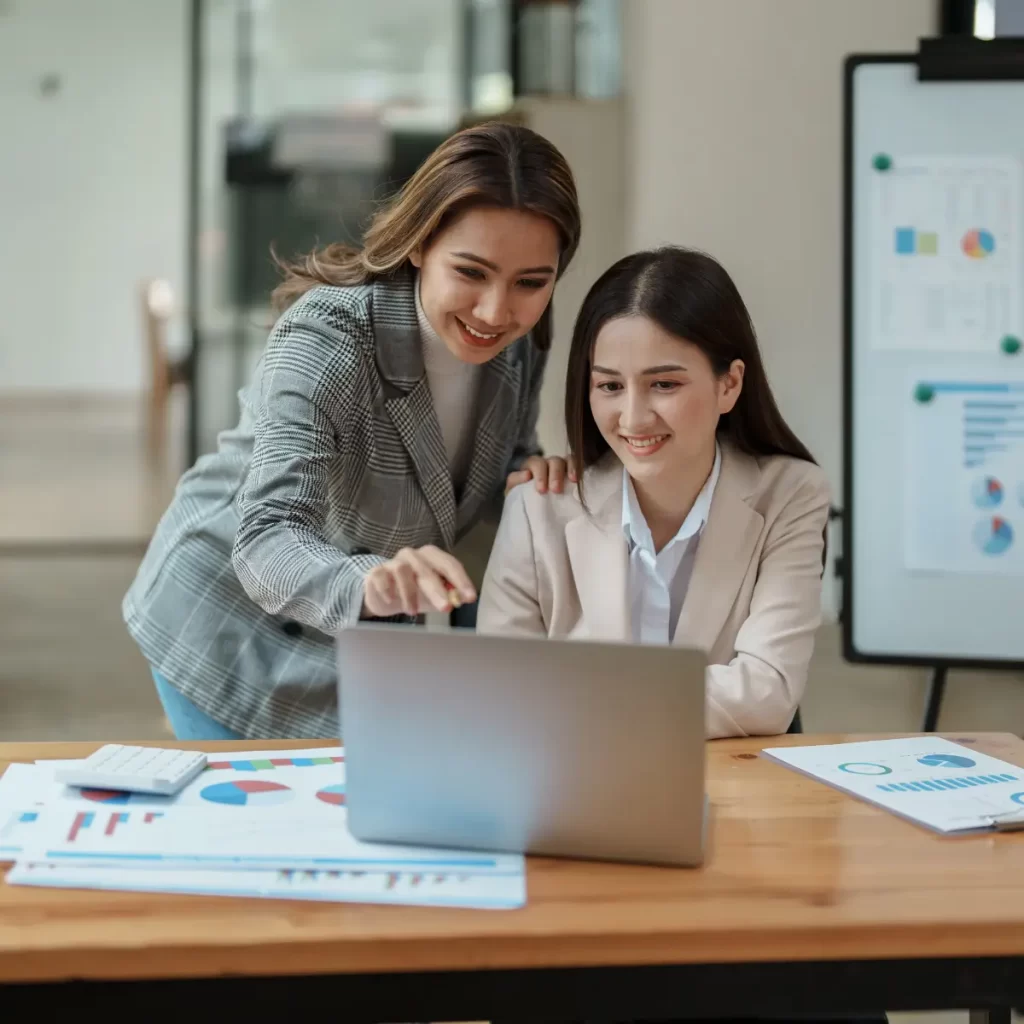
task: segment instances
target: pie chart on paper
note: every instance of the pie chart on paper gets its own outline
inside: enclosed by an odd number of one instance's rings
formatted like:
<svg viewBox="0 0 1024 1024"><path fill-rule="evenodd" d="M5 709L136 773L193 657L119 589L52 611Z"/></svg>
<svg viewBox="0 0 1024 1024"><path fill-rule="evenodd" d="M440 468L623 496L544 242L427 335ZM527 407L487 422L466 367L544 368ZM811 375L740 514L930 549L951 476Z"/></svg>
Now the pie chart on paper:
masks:
<svg viewBox="0 0 1024 1024"><path fill-rule="evenodd" d="M974 767L976 762L970 758L958 755L946 753L933 754L925 755L918 759L920 764L932 767L943 767L966 768Z"/></svg>
<svg viewBox="0 0 1024 1024"><path fill-rule="evenodd" d="M80 796L88 800L96 802L121 805L129 803L131 799L131 795L129 792L87 788L80 789Z"/></svg>
<svg viewBox="0 0 1024 1024"><path fill-rule="evenodd" d="M961 249L970 259L983 259L995 252L995 239L991 232L983 229L971 229L965 233L961 241Z"/></svg>
<svg viewBox="0 0 1024 1024"><path fill-rule="evenodd" d="M318 800L333 806L345 806L345 786L343 783L325 787L316 792L316 796Z"/></svg>
<svg viewBox="0 0 1024 1024"><path fill-rule="evenodd" d="M997 506L1003 501L1004 493L1004 488L999 480L989 475L976 480L972 488L972 498L976 506L980 508L992 508Z"/></svg>
<svg viewBox="0 0 1024 1024"><path fill-rule="evenodd" d="M202 799L215 803L238 806L265 806L281 804L290 801L294 796L294 791L282 784L263 780L246 779L220 783L205 787L200 793Z"/></svg>
<svg viewBox="0 0 1024 1024"><path fill-rule="evenodd" d="M1004 554L1012 545L1014 538L1013 529L1006 520L998 516L994 516L979 521L974 528L972 536L975 544L985 555L998 556Z"/></svg>

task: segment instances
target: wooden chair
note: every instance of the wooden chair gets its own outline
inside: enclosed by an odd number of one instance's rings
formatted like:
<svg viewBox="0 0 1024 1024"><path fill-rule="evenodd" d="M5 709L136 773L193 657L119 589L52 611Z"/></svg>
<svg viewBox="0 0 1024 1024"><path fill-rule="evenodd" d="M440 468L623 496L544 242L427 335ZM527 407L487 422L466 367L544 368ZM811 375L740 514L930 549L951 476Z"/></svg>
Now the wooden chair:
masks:
<svg viewBox="0 0 1024 1024"><path fill-rule="evenodd" d="M187 357L175 359L169 355L167 347L167 327L174 310L174 295L170 283L162 279L145 279L140 287L149 379L146 401L146 447L150 458L157 462L163 461L166 452L167 430L167 412L170 395L176 385L190 383L190 367Z"/></svg>

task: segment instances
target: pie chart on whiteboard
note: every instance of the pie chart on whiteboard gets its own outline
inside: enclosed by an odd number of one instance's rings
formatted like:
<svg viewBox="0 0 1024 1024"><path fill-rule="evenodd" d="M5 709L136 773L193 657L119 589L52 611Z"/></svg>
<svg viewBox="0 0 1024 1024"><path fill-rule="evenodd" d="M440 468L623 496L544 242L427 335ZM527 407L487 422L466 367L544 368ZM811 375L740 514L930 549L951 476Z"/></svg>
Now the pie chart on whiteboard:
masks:
<svg viewBox="0 0 1024 1024"><path fill-rule="evenodd" d="M973 259L984 259L993 253L995 249L995 240L992 232L982 229L971 229L964 234L961 241L962 251L969 257Z"/></svg>
<svg viewBox="0 0 1024 1024"><path fill-rule="evenodd" d="M972 497L976 505L981 508L991 508L1000 504L1003 500L1004 490L1003 486L999 480L990 476L977 478L972 488Z"/></svg>
<svg viewBox="0 0 1024 1024"><path fill-rule="evenodd" d="M973 532L973 539L977 547L986 555L997 556L1004 554L1012 545L1014 537L1013 529L1006 520L998 515L978 521Z"/></svg>

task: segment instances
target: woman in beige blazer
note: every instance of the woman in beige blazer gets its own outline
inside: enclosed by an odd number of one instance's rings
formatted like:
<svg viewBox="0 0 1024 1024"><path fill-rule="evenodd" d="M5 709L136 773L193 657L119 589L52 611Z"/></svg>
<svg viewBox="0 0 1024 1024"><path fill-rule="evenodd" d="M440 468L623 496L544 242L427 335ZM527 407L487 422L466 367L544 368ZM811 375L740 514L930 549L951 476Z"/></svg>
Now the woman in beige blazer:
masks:
<svg viewBox="0 0 1024 1024"><path fill-rule="evenodd" d="M709 737L781 733L788 729L803 692L820 612L820 593L829 493L824 474L781 417L768 384L751 321L737 289L723 267L705 255L676 247L631 255L615 264L590 290L577 320L568 365L565 409L572 464L582 483L566 494L541 494L523 485L509 493L481 592L478 625L480 632L694 645L708 652L706 731Z"/></svg>

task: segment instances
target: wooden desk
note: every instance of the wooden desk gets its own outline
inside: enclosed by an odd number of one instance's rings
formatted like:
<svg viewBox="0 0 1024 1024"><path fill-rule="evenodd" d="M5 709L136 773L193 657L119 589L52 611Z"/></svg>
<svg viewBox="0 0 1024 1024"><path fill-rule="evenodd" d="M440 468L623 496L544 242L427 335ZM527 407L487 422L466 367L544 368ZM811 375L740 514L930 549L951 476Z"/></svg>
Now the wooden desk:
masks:
<svg viewBox="0 0 1024 1024"><path fill-rule="evenodd" d="M345 1008L345 1019L440 1020L527 1017L613 1019L891 1009L1003 1008L1024 1003L1024 833L944 839L757 756L762 746L835 741L844 737L786 737L710 743L708 785L713 807L707 865L697 871L549 860L531 860L525 910L496 912L0 887L0 982L34 983L0 987L0 1008L24 1003L37 1014L91 1003L151 1013L155 1005L193 1016L199 1005L255 1020L311 1006ZM0 770L10 761L87 755L93 744L0 744ZM1008 735L949 736L1024 767L1024 742Z"/></svg>

